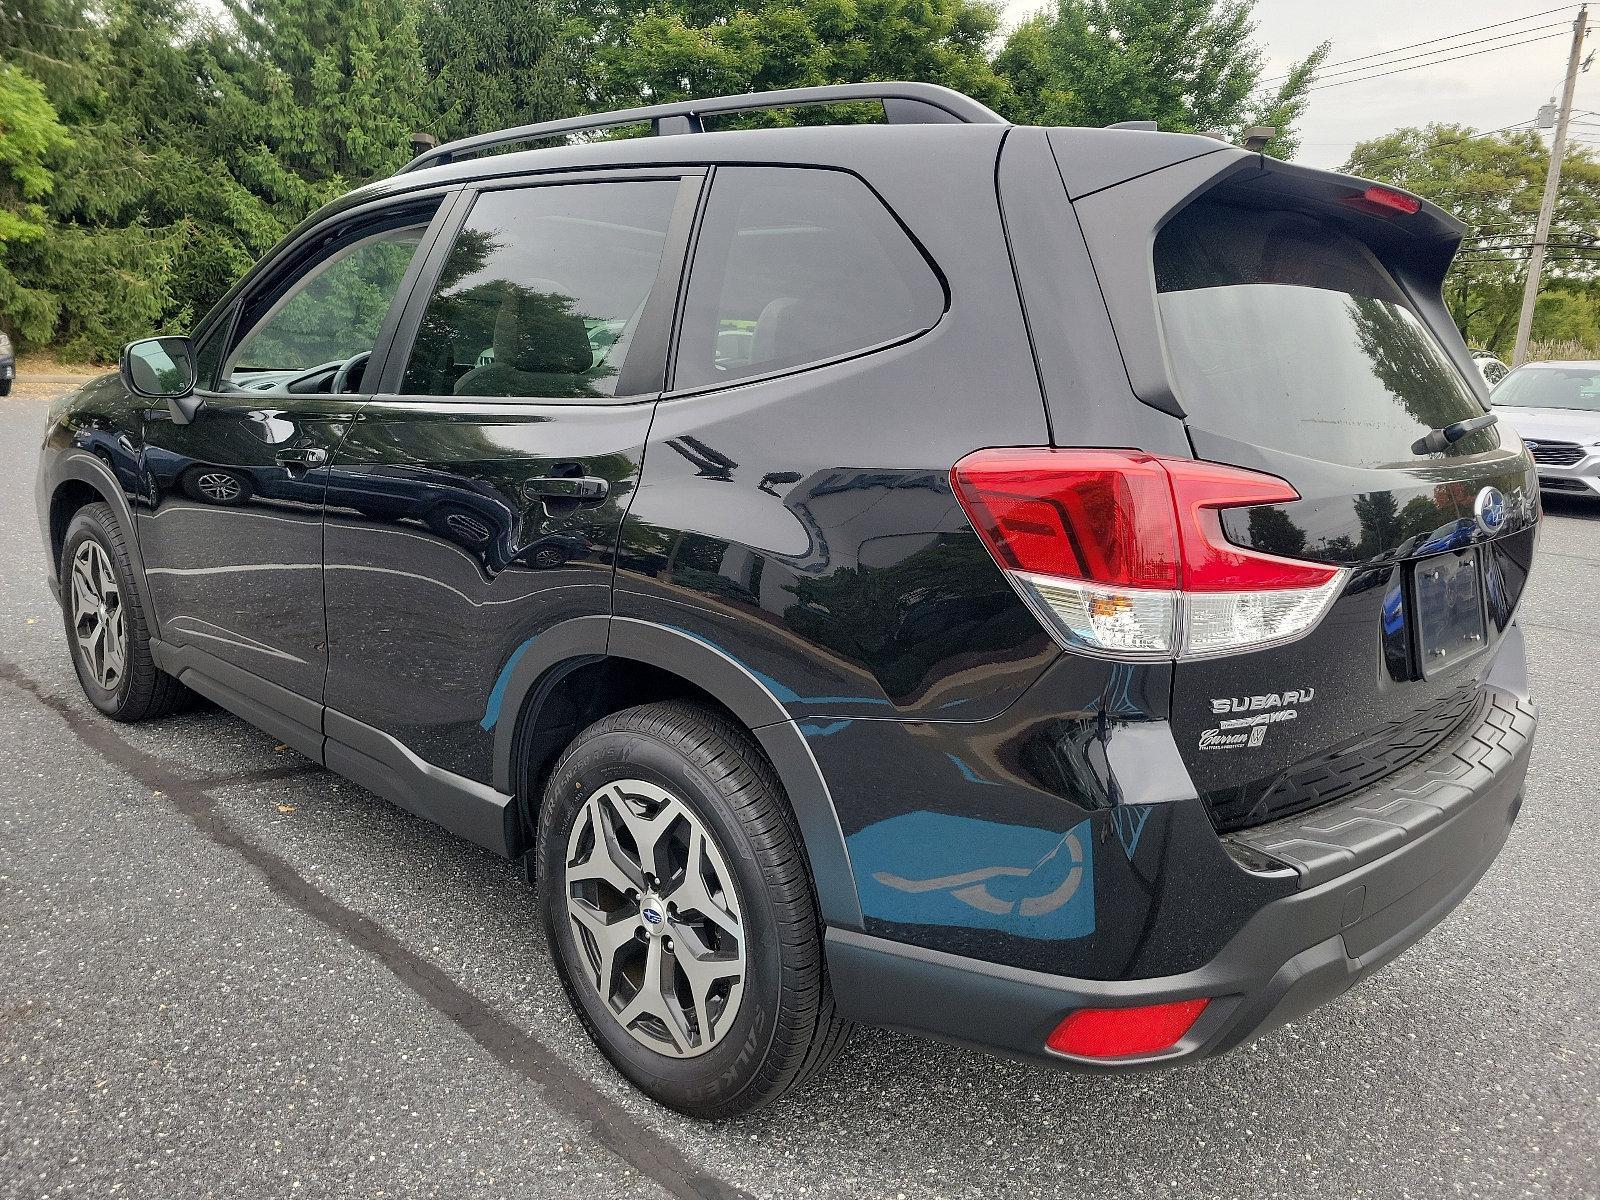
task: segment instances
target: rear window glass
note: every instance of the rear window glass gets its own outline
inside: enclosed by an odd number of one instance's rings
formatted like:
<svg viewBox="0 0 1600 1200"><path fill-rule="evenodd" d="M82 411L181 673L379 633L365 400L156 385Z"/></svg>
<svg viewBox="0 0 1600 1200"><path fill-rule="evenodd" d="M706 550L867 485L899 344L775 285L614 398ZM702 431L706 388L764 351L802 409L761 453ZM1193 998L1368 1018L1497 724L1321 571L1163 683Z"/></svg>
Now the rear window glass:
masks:
<svg viewBox="0 0 1600 1200"><path fill-rule="evenodd" d="M933 326L944 310L944 287L921 252L870 189L855 176L817 168L718 168L690 276L674 386L697 387L816 363L908 337Z"/></svg>
<svg viewBox="0 0 1600 1200"><path fill-rule="evenodd" d="M1155 269L1163 329L1181 402L1196 425L1258 445L1348 465L1373 466L1414 461L1410 445L1429 431L1483 412L1460 373L1381 264L1361 242L1304 214L1200 201L1188 207L1165 226L1155 242ZM1456 457L1492 449L1499 443L1492 429L1468 435L1444 453Z"/></svg>

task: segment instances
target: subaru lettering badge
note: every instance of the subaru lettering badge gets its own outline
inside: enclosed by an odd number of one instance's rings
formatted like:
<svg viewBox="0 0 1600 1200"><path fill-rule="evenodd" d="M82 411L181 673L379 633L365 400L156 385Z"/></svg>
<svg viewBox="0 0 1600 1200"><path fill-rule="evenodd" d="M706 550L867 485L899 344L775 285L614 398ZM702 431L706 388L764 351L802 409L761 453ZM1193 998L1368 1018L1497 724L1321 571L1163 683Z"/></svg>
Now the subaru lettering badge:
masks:
<svg viewBox="0 0 1600 1200"><path fill-rule="evenodd" d="M1491 535L1499 531L1503 526L1507 518L1506 501L1504 496L1498 488L1486 487L1479 492L1474 505L1475 522L1483 533Z"/></svg>

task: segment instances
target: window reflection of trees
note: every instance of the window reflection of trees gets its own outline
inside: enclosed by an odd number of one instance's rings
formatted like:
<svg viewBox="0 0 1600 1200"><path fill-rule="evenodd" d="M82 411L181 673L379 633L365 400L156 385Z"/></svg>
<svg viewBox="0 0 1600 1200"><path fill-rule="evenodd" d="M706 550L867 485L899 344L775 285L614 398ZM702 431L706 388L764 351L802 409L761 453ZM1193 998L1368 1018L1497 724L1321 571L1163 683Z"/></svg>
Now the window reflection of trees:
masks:
<svg viewBox="0 0 1600 1200"><path fill-rule="evenodd" d="M1375 376L1418 423L1432 430L1478 414L1478 407L1429 332L1412 313L1394 304L1366 296L1349 296L1345 305L1363 352ZM1499 443L1493 431L1483 430L1464 437L1444 452L1450 457L1492 451Z"/></svg>
<svg viewBox="0 0 1600 1200"><path fill-rule="evenodd" d="M421 238L421 231L409 228L359 245L317 274L265 324L249 336L239 355L239 369L306 369L371 350Z"/></svg>
<svg viewBox="0 0 1600 1200"><path fill-rule="evenodd" d="M442 271L440 281L421 322L403 388L412 394L592 398L610 393L596 384L618 373L605 359L616 340L603 337L597 350L590 332L604 327L604 319L577 311L575 298L501 277L483 279L503 245L492 230L462 230ZM463 346L471 352L471 361L460 361Z"/></svg>

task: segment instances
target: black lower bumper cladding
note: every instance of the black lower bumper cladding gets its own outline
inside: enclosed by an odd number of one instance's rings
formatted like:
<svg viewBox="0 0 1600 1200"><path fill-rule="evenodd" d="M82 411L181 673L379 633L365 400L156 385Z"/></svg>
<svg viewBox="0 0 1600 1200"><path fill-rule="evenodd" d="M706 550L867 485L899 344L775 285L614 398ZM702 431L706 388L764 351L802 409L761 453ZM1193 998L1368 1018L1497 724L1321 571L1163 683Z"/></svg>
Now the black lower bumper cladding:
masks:
<svg viewBox="0 0 1600 1200"><path fill-rule="evenodd" d="M829 929L827 950L836 993L848 1017L866 1023L901 1028L1017 1056L1088 1070L1116 1070L1160 1065L1221 1053L1308 1012L1396 958L1466 897L1497 855L1517 814L1537 720L1516 653L1512 669L1492 675L1475 716L1434 753L1359 795L1297 817L1229 836L1244 858L1276 860L1299 874L1299 890L1262 907L1211 961L1193 971L1159 978L1105 981L1077 979L989 963L840 929ZM1045 1049L1046 1037L1068 1012L1078 1009L1156 1004L1204 996L1213 1000L1182 1040L1155 1055L1111 1060L1072 1059Z"/></svg>

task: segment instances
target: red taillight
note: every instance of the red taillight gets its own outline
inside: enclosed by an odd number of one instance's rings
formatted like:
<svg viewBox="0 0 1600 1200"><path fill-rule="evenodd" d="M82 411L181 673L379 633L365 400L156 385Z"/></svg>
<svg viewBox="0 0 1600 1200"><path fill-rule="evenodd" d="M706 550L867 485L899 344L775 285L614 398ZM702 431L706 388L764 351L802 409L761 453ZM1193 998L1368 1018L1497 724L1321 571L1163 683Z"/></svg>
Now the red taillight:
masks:
<svg viewBox="0 0 1600 1200"><path fill-rule="evenodd" d="M1345 197L1343 201L1348 206L1379 216L1391 217L1397 214L1410 215L1419 211L1421 202L1417 197L1379 185L1371 185L1361 193Z"/></svg>
<svg viewBox="0 0 1600 1200"><path fill-rule="evenodd" d="M1299 493L1277 477L1219 464L1156 456L1137 451L1013 448L977 451L952 468L951 486L976 531L1018 590L1063 643L1119 657L1149 658L1226 653L1299 635L1319 619L1342 572L1337 567L1274 556L1231 544L1223 533L1222 509L1293 502ZM1180 612L1178 596L1191 597Z"/></svg>
<svg viewBox="0 0 1600 1200"><path fill-rule="evenodd" d="M1283 479L1234 467L1196 460L1160 459L1161 464L1170 478L1182 560L1182 587L1184 591L1205 592L1314 587L1327 583L1337 572L1337 568L1264 554L1230 544L1221 527L1220 509L1277 504L1300 500L1298 492Z"/></svg>
<svg viewBox="0 0 1600 1200"><path fill-rule="evenodd" d="M1155 457L1136 452L1090 450L996 449L977 452L960 461L952 471L952 486L972 522L1002 565L1028 572L1136 588L1176 588L1178 552L1166 474Z"/></svg>
<svg viewBox="0 0 1600 1200"><path fill-rule="evenodd" d="M1121 1009L1081 1009L1067 1016L1047 1038L1047 1047L1054 1051L1079 1057L1109 1059L1154 1054L1171 1048L1189 1031L1209 1002L1207 997L1183 1001Z"/></svg>

